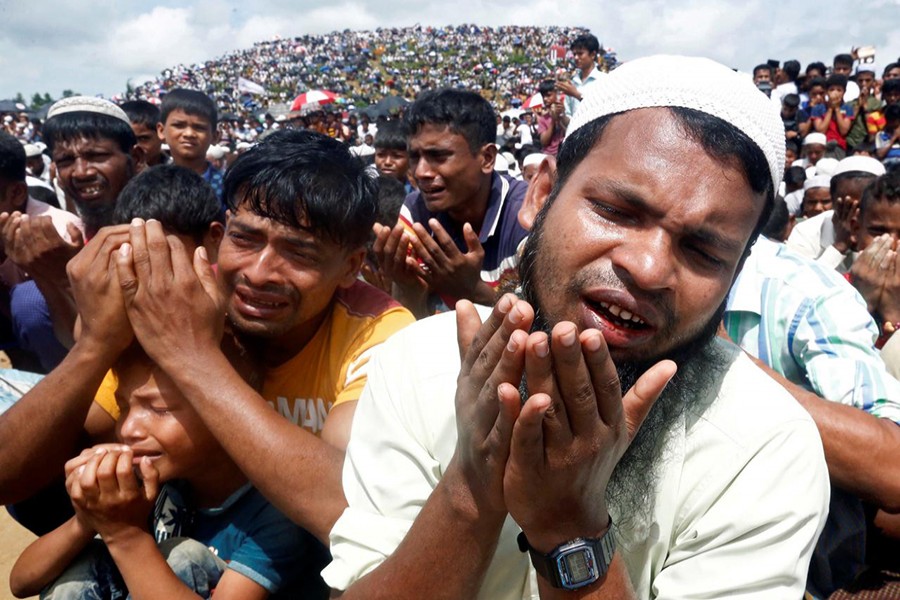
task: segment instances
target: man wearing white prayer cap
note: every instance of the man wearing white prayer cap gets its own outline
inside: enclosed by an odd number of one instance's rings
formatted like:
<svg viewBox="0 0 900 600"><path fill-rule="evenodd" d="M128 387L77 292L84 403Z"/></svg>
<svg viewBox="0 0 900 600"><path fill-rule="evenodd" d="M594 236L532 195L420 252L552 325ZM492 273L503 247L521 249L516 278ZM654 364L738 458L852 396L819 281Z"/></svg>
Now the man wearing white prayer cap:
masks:
<svg viewBox="0 0 900 600"><path fill-rule="evenodd" d="M784 134L777 108L746 78L708 59L660 56L628 62L608 76L603 87L585 96L569 125L555 169L545 161L529 187L543 206L527 242L520 269L523 300L507 294L489 311L460 301L455 313L425 319L399 332L382 347L359 406L344 467L344 491L349 505L331 531L332 562L322 576L347 599L377 597L522 598L801 598L811 549L824 523L829 487L821 440L812 419L792 398L733 345L715 336L728 290L770 212L784 166Z"/></svg>
<svg viewBox="0 0 900 600"><path fill-rule="evenodd" d="M842 273L848 273L854 260L855 242L852 230L852 222L856 217L856 212L864 189L877 177L885 173L885 166L874 158L861 156L850 156L839 161L830 179L828 209L797 224L792 231L786 243L791 249L828 267L833 268ZM813 197L823 197L822 191L813 191Z"/></svg>
<svg viewBox="0 0 900 600"><path fill-rule="evenodd" d="M803 187L804 191L804 195L801 207L801 215L807 218L820 214L832 208L832 202L830 192L830 187L831 177L827 175L817 175L806 180Z"/></svg>
<svg viewBox="0 0 900 600"><path fill-rule="evenodd" d="M522 171L523 179L529 183L536 173L540 164L548 155L541 153L531 153L524 158Z"/></svg>

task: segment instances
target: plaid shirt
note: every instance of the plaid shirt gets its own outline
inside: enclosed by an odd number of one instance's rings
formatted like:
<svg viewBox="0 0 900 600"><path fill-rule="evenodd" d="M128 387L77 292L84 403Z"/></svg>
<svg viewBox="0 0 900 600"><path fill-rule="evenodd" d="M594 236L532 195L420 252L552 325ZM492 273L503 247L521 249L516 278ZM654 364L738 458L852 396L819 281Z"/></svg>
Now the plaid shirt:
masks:
<svg viewBox="0 0 900 600"><path fill-rule="evenodd" d="M900 381L889 375L874 345L878 330L860 295L841 275L799 255L784 246L760 237L728 297L724 324L729 336L744 349L793 382L828 400L855 406L875 416L900 422Z"/></svg>

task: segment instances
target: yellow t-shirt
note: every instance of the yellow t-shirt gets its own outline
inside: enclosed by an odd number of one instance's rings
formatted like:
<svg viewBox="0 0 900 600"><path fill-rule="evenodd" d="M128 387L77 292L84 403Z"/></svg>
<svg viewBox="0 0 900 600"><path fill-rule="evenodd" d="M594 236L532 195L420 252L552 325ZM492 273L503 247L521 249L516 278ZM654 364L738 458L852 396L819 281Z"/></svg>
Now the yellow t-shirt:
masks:
<svg viewBox="0 0 900 600"><path fill-rule="evenodd" d="M397 331L414 322L413 316L387 294L361 281L357 281L351 287L337 291L332 310L314 336L299 354L281 365L266 371L261 394L281 415L318 436L333 405L358 400L366 382L368 365L373 349ZM116 386L115 376L109 371L94 400L115 419L120 415L114 396Z"/></svg>

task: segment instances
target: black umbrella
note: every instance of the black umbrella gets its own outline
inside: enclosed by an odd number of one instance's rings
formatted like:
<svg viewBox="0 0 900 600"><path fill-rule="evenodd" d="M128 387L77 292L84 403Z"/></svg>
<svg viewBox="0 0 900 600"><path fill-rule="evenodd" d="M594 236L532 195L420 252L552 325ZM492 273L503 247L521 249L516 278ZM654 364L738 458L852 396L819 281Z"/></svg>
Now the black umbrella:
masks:
<svg viewBox="0 0 900 600"><path fill-rule="evenodd" d="M20 112L26 110L27 107L23 103L18 103L14 100L0 100L0 112Z"/></svg>
<svg viewBox="0 0 900 600"><path fill-rule="evenodd" d="M367 107L366 113L371 117L388 116L392 113L396 112L407 105L410 102L400 96L392 95L388 95L383 98L373 106Z"/></svg>

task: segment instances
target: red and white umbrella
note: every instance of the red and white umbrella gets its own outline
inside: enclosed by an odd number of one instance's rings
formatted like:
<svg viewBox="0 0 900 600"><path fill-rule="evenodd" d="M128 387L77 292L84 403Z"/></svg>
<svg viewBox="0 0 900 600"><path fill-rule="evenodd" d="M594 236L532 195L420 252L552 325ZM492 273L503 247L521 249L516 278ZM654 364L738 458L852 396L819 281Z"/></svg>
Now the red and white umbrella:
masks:
<svg viewBox="0 0 900 600"><path fill-rule="evenodd" d="M522 107L524 109L529 109L534 108L539 106L543 106L543 99L540 93L536 93L528 98L523 104Z"/></svg>
<svg viewBox="0 0 900 600"><path fill-rule="evenodd" d="M294 100L291 107L291 111L297 111L312 104L322 105L332 103L338 98L334 92L322 90L310 90L297 96Z"/></svg>

